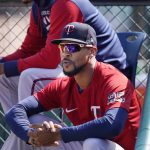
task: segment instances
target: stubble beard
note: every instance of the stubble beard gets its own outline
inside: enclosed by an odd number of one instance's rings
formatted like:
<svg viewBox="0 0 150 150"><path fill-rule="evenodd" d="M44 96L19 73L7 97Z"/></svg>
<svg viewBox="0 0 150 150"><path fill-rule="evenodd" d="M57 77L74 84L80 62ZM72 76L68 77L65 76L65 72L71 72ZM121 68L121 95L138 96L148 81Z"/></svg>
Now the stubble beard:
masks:
<svg viewBox="0 0 150 150"><path fill-rule="evenodd" d="M82 71L85 67L87 64L88 63L86 63L78 67L76 67L73 63L74 69L72 71L68 72L64 70L64 67L63 69L63 73L67 76L72 77L76 75Z"/></svg>

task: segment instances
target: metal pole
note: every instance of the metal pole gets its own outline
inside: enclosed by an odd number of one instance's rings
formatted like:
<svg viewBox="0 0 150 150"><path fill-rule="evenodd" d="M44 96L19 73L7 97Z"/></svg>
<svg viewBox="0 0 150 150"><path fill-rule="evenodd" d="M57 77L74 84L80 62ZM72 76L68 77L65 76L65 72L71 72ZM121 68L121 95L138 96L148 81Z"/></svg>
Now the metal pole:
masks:
<svg viewBox="0 0 150 150"><path fill-rule="evenodd" d="M141 117L140 127L138 132L138 136L135 147L135 150L150 150L150 70L149 73L147 83L146 96L145 94L144 104Z"/></svg>

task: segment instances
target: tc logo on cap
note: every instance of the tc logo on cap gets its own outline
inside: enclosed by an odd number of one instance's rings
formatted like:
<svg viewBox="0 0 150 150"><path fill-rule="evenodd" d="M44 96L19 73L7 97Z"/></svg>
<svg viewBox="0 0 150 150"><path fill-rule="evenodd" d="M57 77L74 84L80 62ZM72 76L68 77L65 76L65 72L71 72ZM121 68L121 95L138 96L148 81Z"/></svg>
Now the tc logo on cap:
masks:
<svg viewBox="0 0 150 150"><path fill-rule="evenodd" d="M73 26L75 25L67 25L64 29L64 30L67 34L67 35L72 32L73 32L75 27Z"/></svg>

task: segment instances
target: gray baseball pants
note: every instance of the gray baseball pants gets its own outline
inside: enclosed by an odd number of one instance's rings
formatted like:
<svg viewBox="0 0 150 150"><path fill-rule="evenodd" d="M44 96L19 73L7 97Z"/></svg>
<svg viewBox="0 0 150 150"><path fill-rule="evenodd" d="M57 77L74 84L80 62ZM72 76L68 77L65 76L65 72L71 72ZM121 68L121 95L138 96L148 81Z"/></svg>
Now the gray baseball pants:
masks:
<svg viewBox="0 0 150 150"><path fill-rule="evenodd" d="M22 72L20 76L10 77L6 77L5 75L1 75L0 78L0 102L5 113L14 105L19 101L29 96L38 91L48 84L50 82L59 77L65 76L63 75L62 69L59 65L56 69L46 69L34 68L28 69Z"/></svg>

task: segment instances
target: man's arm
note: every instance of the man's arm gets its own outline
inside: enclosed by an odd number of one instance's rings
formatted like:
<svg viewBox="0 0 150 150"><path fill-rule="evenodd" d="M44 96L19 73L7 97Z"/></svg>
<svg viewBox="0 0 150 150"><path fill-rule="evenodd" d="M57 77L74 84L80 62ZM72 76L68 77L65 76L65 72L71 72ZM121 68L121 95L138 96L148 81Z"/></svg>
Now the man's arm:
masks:
<svg viewBox="0 0 150 150"><path fill-rule="evenodd" d="M34 140L34 144L37 146L52 146L56 141L63 140L64 142L79 141L84 141L85 139L92 138L96 138L111 139L119 134L121 134L120 133L124 127L125 123L127 119L128 115L127 111L123 108L114 108L109 110L108 110L104 116L102 117L88 122L77 126L67 127L61 127L57 124L53 124L52 122L44 122L39 131L38 129L37 131L38 127L32 127L36 129L36 133L32 131L28 133ZM52 130L53 128L53 132Z"/></svg>
<svg viewBox="0 0 150 150"><path fill-rule="evenodd" d="M97 138L110 139L118 135L122 130L123 129L128 116L128 113L126 109L122 108L115 108L108 110L104 116L100 118L96 119L78 126L68 127L63 128L60 130L61 134L61 136L64 142L77 141L82 141L88 138Z"/></svg>
<svg viewBox="0 0 150 150"><path fill-rule="evenodd" d="M29 138L27 134L28 132L31 128L29 127L30 123L28 119L28 117L29 117L34 114L45 111L45 110L42 106L36 99L34 96L31 96L27 98L21 101L21 102L14 106L6 113L5 117L6 121L10 128L18 137L27 142L28 142Z"/></svg>
<svg viewBox="0 0 150 150"><path fill-rule="evenodd" d="M6 56L2 58L3 61L7 61L18 60L20 58L26 58L32 55L33 55L39 51L41 51L39 50L45 46L45 40L42 36L40 29L40 28L33 15L33 9L35 9L34 5L33 5L31 10L30 17L30 21L26 36L25 37L25 38L20 48L16 51L11 54Z"/></svg>
<svg viewBox="0 0 150 150"><path fill-rule="evenodd" d="M18 137L27 142L28 142L29 139L28 132L33 128L29 126L30 124L29 120L31 120L31 122L35 122L32 120L34 120L37 122L41 123L44 121L42 120L43 116L40 120L40 117L38 118L33 117L35 118L29 117L35 114L37 114L41 112L47 111L53 108L59 108L60 106L60 89L58 88L60 83L61 78L54 81L49 84L43 89L38 92L32 96L28 97L21 101L17 104L12 107L5 115L6 121L10 127L10 128ZM50 119L48 118L43 118L46 119Z"/></svg>
<svg viewBox="0 0 150 150"><path fill-rule="evenodd" d="M18 59L23 59L31 56L35 54L39 51L45 46L45 41L46 41L42 36L38 25L35 21L32 13L31 11L30 18L30 22L29 27L27 31L26 37L25 37L24 41L21 46L18 50L11 54L1 58L0 61L0 63L2 63L4 64L0 66L0 70L4 70L3 71L3 72L1 71L0 74L4 74L8 77L11 76L15 76L20 74L20 72L18 66Z"/></svg>

